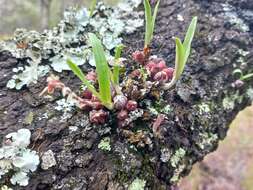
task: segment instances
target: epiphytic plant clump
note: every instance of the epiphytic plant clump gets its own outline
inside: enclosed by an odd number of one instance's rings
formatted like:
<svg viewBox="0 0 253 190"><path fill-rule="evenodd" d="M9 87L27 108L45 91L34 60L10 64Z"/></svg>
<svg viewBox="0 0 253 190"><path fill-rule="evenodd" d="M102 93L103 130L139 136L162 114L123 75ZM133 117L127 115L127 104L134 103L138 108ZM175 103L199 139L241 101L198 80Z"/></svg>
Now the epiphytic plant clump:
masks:
<svg viewBox="0 0 253 190"><path fill-rule="evenodd" d="M175 68L168 67L164 59L160 58L155 55L151 55L150 44L153 36L156 17L160 1L156 3L153 15L150 4L148 0L144 0L146 24L145 43L142 51L135 51L132 55L132 60L124 59L120 56L123 50L124 45L118 45L115 49L115 55L113 60L107 60L105 51L101 40L94 33L89 33L88 38L89 45L92 49L96 68L84 74L81 68L77 66L72 59L66 60L69 67L73 72L82 82L85 87L82 92L78 95L60 81L58 77L52 76L48 77L48 85L41 94L47 93L52 94L55 89L60 89L64 97L67 97L67 100L73 102L79 108L88 112L91 123L98 125L98 124L113 123L117 125L118 129L130 142L137 143L142 146L151 142L147 132L148 127L143 131L143 126L140 126L139 121L151 123L150 130L157 138L162 138L161 131L161 126L166 119L165 115L155 109L157 102L161 103L161 107L167 107L164 97L165 92L176 84L183 72L185 65L190 54L191 46L197 23L197 17L194 17L190 25L183 43L179 38L175 38L176 46L176 53Z"/></svg>
<svg viewBox="0 0 253 190"><path fill-rule="evenodd" d="M34 172L39 164L40 163L38 154L27 147L30 143L31 132L27 129L21 129L16 132L11 133L6 136L4 141L2 147L0 147L0 184L8 184L24 186L28 185L29 176L28 176L30 172ZM6 177L10 175L10 178Z"/></svg>

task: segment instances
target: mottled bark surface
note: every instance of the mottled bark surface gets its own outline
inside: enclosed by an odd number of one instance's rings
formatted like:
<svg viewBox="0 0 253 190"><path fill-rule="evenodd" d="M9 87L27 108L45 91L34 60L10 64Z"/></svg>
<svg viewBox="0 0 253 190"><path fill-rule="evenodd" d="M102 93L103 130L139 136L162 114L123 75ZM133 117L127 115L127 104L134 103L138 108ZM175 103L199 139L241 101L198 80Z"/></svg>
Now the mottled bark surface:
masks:
<svg viewBox="0 0 253 190"><path fill-rule="evenodd" d="M186 27L194 15L199 16L198 32L194 40L192 55L182 78L174 89L167 92L167 100L173 109L169 114L166 124L162 126L165 138L161 140L152 137L152 147L147 146L143 148L131 149L131 145L119 136L113 128L110 133L112 151L106 152L97 147L103 136L108 136L104 127L91 127L82 111L77 110L70 120L62 122L60 120L61 114L54 109L56 99L61 99L60 95L50 102L38 96L46 84L45 79L20 91L9 90L5 87L12 74L12 68L22 64L22 60L17 60L5 52L0 52L0 140L7 134L23 127L30 129L33 134L32 147L41 153L51 149L55 154L57 165L45 171L40 168L32 175L28 186L24 188L17 187L16 189L60 189L67 190L78 189L101 190L105 189L114 190L127 189L134 179L138 178L146 180L146 188L155 190L160 189L170 189L172 184L180 177L188 174L194 163L203 159L205 155L213 151L217 148L219 140L224 138L229 125L239 111L251 103L249 89L253 87L252 80L247 81L243 87L233 89L230 84L236 80L231 73L236 68L242 68L244 73L253 72L253 35L252 31L253 25L253 7L249 0L236 1L230 0L225 1L175 0L163 0L161 6L157 21L156 34L153 41L153 53L161 56L166 59L168 65L174 66L174 43L171 37L176 36L183 37ZM133 35L124 37L125 41L129 48L127 52L131 52L142 47L144 32L140 31ZM72 74L62 73L63 81L71 87L77 89L80 82ZM29 125L26 119L32 111L34 120ZM70 131L68 126L78 126L78 130ZM181 14L183 21L177 21ZM47 117L42 116L47 112ZM233 14L237 14L236 19Z"/></svg>

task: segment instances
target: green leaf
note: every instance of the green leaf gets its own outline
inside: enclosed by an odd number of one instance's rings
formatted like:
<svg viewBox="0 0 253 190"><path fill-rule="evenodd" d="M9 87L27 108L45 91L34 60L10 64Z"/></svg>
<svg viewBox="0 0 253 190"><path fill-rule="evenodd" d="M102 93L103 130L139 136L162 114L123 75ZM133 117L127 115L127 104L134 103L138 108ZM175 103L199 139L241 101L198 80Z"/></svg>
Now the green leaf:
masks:
<svg viewBox="0 0 253 190"><path fill-rule="evenodd" d="M145 47L148 47L152 40L154 32L155 26L156 17L158 12L158 9L160 4L160 0L157 2L154 10L153 17L152 15L152 11L151 6L149 2L149 0L144 0L145 16L146 23L145 40Z"/></svg>
<svg viewBox="0 0 253 190"><path fill-rule="evenodd" d="M115 60L119 60L117 59L121 58L122 51L125 46L122 44L118 45L115 49L115 58L114 56Z"/></svg>
<svg viewBox="0 0 253 190"><path fill-rule="evenodd" d="M182 67L184 67L183 61L184 62L185 51L182 43L180 39L179 38L175 38L176 48L176 52L175 65L175 69L174 71L172 81L171 79L170 83L165 84L163 88L166 90L170 89L171 87L175 85L177 81L180 77L182 73L181 71L183 70Z"/></svg>
<svg viewBox="0 0 253 190"><path fill-rule="evenodd" d="M243 80L247 80L253 77L253 73L247 74L248 75L243 75L243 73L241 69L236 69L233 71L233 75L239 75L240 79L240 80L245 81Z"/></svg>
<svg viewBox="0 0 253 190"><path fill-rule="evenodd" d="M151 7L149 1L150 0L144 0L145 15L146 25L145 40L145 47L146 47L150 44L152 33L151 35L152 29L152 14Z"/></svg>
<svg viewBox="0 0 253 190"><path fill-rule="evenodd" d="M93 13L96 7L97 1L98 0L92 0L90 7L90 15L88 16L92 17L93 15Z"/></svg>
<svg viewBox="0 0 253 190"><path fill-rule="evenodd" d="M179 38L175 38L176 48L176 52L175 69L172 81L169 83L164 85L164 89L167 90L173 86L175 84L182 74L184 70L185 66L186 63L189 57L191 49L191 45L195 32L197 24L197 17L194 17L192 20L190 25L187 31L184 42L183 44Z"/></svg>
<svg viewBox="0 0 253 190"><path fill-rule="evenodd" d="M191 48L191 44L196 30L197 24L197 17L194 17L191 22L186 34L183 45L185 50L184 61L184 65L185 65L187 61L190 54ZM181 68L184 69L184 66ZM183 71L182 69L181 74Z"/></svg>
<svg viewBox="0 0 253 190"><path fill-rule="evenodd" d="M152 40L155 26L155 23L157 15L160 2L160 0L158 0L158 1L155 7L154 12L152 17L152 11L151 6L149 0L144 0L145 16L146 23L145 40L145 47L148 47Z"/></svg>
<svg viewBox="0 0 253 190"><path fill-rule="evenodd" d="M185 50L183 45L180 39L179 38L175 38L176 48L176 53L175 70L174 75L177 81L179 79L181 75L184 68L184 66Z"/></svg>
<svg viewBox="0 0 253 190"><path fill-rule="evenodd" d="M253 77L253 73L251 73L246 75L245 75L241 77L241 80L247 80Z"/></svg>
<svg viewBox="0 0 253 190"><path fill-rule="evenodd" d="M67 63L70 68L73 72L83 83L84 84L86 85L88 89L92 92L94 96L98 97L100 100L100 96L99 94L94 87L90 82L91 81L87 80L84 74L78 66L69 59L67 59Z"/></svg>
<svg viewBox="0 0 253 190"><path fill-rule="evenodd" d="M158 11L160 3L160 0L158 0L158 1L155 7L152 19L152 26L151 39L150 42L152 40L155 26L155 23Z"/></svg>
<svg viewBox="0 0 253 190"><path fill-rule="evenodd" d="M96 64L96 71L98 79L99 87L99 92L101 99L102 102L107 108L112 109L111 91L110 84L110 69L107 63L106 57L105 54L101 41L97 38L95 34L89 33L89 41L92 47L95 60Z"/></svg>
<svg viewBox="0 0 253 190"><path fill-rule="evenodd" d="M233 75L237 75L238 74L241 79L243 77L243 73L241 69L236 69L233 71Z"/></svg>
<svg viewBox="0 0 253 190"><path fill-rule="evenodd" d="M122 51L124 47L124 45L120 45L116 47L115 52L115 58L114 56L115 61L115 65L113 67L113 82L115 85L119 85L119 70L120 72L119 60L121 56Z"/></svg>
<svg viewBox="0 0 253 190"><path fill-rule="evenodd" d="M181 75L182 74L186 63L189 57L191 49L191 44L196 30L197 22L197 17L194 17L192 20L190 25L187 31L183 45L179 38L175 38L176 42L176 68L175 66L176 79L178 80Z"/></svg>

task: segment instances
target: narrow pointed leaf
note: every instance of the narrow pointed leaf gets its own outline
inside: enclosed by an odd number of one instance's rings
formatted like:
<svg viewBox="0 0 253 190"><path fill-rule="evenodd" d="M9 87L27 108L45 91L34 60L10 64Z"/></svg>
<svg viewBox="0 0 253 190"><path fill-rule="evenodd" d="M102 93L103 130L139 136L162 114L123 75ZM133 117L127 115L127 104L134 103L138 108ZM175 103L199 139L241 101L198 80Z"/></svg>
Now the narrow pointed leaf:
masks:
<svg viewBox="0 0 253 190"><path fill-rule="evenodd" d="M184 64L186 64L187 61L190 54L191 48L191 44L196 30L197 22L197 17L194 17L191 22L187 31L183 45L185 50Z"/></svg>
<svg viewBox="0 0 253 190"><path fill-rule="evenodd" d="M152 40L155 26L155 23L158 11L160 3L160 0L158 0L158 1L155 7L152 19L152 24L151 37L150 42Z"/></svg>
<svg viewBox="0 0 253 190"><path fill-rule="evenodd" d="M96 64L96 71L98 79L99 87L99 92L101 99L102 103L108 105L106 106L110 106L112 104L111 97L110 78L110 69L107 63L106 57L105 54L101 41L97 38L95 34L90 33L89 36L89 41L92 47L95 60Z"/></svg>
<svg viewBox="0 0 253 190"><path fill-rule="evenodd" d="M115 58L114 56L115 60L117 60L121 57L122 51L125 46L122 44L121 44L117 46L115 50Z"/></svg>
<svg viewBox="0 0 253 190"><path fill-rule="evenodd" d="M151 7L149 1L150 0L144 0L145 15L146 25L145 40L145 47L147 47L150 43L151 39L150 39L152 35L152 14Z"/></svg>
<svg viewBox="0 0 253 190"><path fill-rule="evenodd" d="M172 80L168 83L167 83L163 86L164 90L167 90L174 86L180 77L182 73L181 70L183 70L184 64L183 65L184 61L184 57L185 51L182 43L180 39L179 38L175 38L176 48L176 52L175 65L175 69L174 71Z"/></svg>
<svg viewBox="0 0 253 190"><path fill-rule="evenodd" d="M100 98L100 95L99 94L94 87L90 82L91 81L87 80L84 74L78 66L69 59L68 58L67 63L68 65L75 75L82 81L93 94L95 96L99 98Z"/></svg>
<svg viewBox="0 0 253 190"><path fill-rule="evenodd" d="M197 17L194 17L192 20L190 25L187 31L185 39L183 45L179 38L175 38L176 46L176 53L175 70L173 76L173 78L171 82L164 85L164 89L167 90L171 88L175 84L182 74L184 70L185 66L185 65L190 54L191 49L191 45L195 32L197 24Z"/></svg>
<svg viewBox="0 0 253 190"><path fill-rule="evenodd" d="M121 56L122 51L124 47L123 45L120 45L116 47L115 52L115 64L113 68L113 81L115 85L119 85L119 72L120 68L119 64L119 60Z"/></svg>
<svg viewBox="0 0 253 190"><path fill-rule="evenodd" d="M179 38L175 38L176 46L176 55L175 68L174 75L177 80L178 80L181 75L185 65L184 62L185 50L183 45L180 39Z"/></svg>
<svg viewBox="0 0 253 190"><path fill-rule="evenodd" d="M246 75L241 77L242 80L247 80L253 77L253 73L249 74Z"/></svg>

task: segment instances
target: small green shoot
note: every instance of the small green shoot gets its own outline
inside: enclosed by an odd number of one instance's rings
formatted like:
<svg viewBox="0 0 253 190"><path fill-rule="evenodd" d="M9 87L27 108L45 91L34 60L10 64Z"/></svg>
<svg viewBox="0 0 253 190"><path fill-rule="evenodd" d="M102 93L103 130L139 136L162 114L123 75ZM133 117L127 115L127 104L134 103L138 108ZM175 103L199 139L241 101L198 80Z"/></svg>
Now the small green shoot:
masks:
<svg viewBox="0 0 253 190"><path fill-rule="evenodd" d="M233 75L238 74L239 74L241 82L242 81L244 81L249 79L253 77L253 73L251 73L244 75L241 69L236 69L233 71Z"/></svg>
<svg viewBox="0 0 253 190"><path fill-rule="evenodd" d="M124 47L124 45L120 45L116 47L115 52L114 62L115 61L113 68L113 82L115 86L119 86L119 77L120 67L119 63L122 51Z"/></svg>
<svg viewBox="0 0 253 190"><path fill-rule="evenodd" d="M158 1L155 7L154 12L152 17L152 13L151 6L149 0L144 0L145 16L146 26L145 37L145 41L144 48L148 48L152 40L155 26L156 17L157 15L160 2L160 0L158 0Z"/></svg>
<svg viewBox="0 0 253 190"><path fill-rule="evenodd" d="M90 33L89 36L89 41L92 47L95 60L96 64L96 71L98 79L99 88L99 92L97 92L93 85L85 78L85 76L79 67L70 60L67 61L67 63L76 76L80 77L79 78L87 87L93 94L94 96L98 97L103 105L109 109L113 109L113 106L111 92L110 74L111 72L105 56L105 54L101 41L97 38L95 34Z"/></svg>
<svg viewBox="0 0 253 190"><path fill-rule="evenodd" d="M176 47L176 52L175 69L172 80L170 83L164 85L164 89L167 90L174 86L177 81L178 81L184 70L184 68L189 57L191 50L191 44L196 30L197 24L197 17L194 17L192 20L190 25L187 31L184 42L182 43L180 39L176 37L175 39Z"/></svg>
<svg viewBox="0 0 253 190"><path fill-rule="evenodd" d="M90 15L88 16L92 17L95 9L96 8L97 0L93 0L91 1L90 10Z"/></svg>

